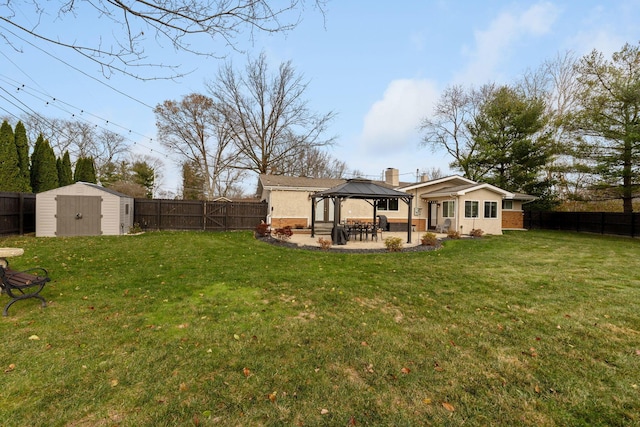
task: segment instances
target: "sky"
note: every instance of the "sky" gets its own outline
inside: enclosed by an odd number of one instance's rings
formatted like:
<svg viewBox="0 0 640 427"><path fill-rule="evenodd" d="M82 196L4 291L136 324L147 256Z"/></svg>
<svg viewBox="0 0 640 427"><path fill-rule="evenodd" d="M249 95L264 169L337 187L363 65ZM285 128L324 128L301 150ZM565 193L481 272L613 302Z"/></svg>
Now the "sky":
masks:
<svg viewBox="0 0 640 427"><path fill-rule="evenodd" d="M210 47L224 59L182 54L150 38L145 48L149 62L180 65L180 70L189 73L181 79L143 81L116 74L106 78L96 65L75 53L34 40L23 34L10 45L0 38L0 117L34 111L49 117L84 120L125 135L133 152L156 156L164 162L162 189L176 193L180 187L179 171L175 159L166 153L157 141L153 107L168 99L177 100L193 92L206 93L206 85L227 60L240 70L246 65L248 55L255 57L264 51L272 71L288 60L308 84L305 96L310 109L318 114L337 113L325 136L335 138L335 144L327 150L335 157L370 179L381 179L386 168L397 168L402 181L413 182L422 171L438 168L444 174L458 173L448 167L452 158L421 145L420 121L430 115L443 90L451 85L479 86L487 83L510 84L516 82L523 74L568 51L581 57L595 49L609 57L626 43L640 43L640 0L563 0L535 1L461 0L457 1L431 0L329 0L324 15L307 6L298 26L286 34L256 33L250 41L248 34L239 34L235 51L222 43L193 39L193 45ZM90 43L111 32L109 21L55 16L52 10L49 22L40 22L40 28L49 29L59 38ZM25 5L14 18L33 24L34 16ZM254 188L258 176L251 176L245 184L249 193ZM7 24L0 21L0 31L6 35ZM7 16L7 11L0 6L0 16Z"/></svg>

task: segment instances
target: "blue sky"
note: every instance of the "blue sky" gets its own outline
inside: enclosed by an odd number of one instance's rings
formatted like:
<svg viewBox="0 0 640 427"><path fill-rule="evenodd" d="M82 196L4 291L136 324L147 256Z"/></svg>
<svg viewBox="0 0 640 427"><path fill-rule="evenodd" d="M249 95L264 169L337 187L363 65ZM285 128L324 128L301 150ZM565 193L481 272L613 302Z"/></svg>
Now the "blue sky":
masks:
<svg viewBox="0 0 640 427"><path fill-rule="evenodd" d="M299 26L287 35L257 34L252 42L240 39L239 46L254 56L264 50L274 70L282 62L291 60L294 67L309 83L307 98L312 109L318 113L337 112L327 135L337 135L336 144L329 152L372 179L379 179L386 168L398 168L404 181L414 181L417 170L436 167L449 174L449 157L420 146L419 122L429 114L444 88L452 84L514 83L527 69L535 69L545 61L569 50L580 56L596 49L608 56L627 43L637 44L640 40L640 0L594 1L590 0L540 1L389 1L376 0L362 1L330 0L324 17L310 9L306 10ZM0 40L0 88L7 92L0 93L0 116L6 116L6 109L20 116L25 105L49 117L68 118L77 117L126 135L134 151L159 156L166 164L163 188L175 192L179 186L177 168L155 140L155 119L151 108L167 99L178 99L192 92L205 92L205 81L212 79L223 60L178 54L168 47L159 47L150 39L147 49L150 62L179 63L184 71L193 71L180 81L139 81L118 75L105 80L95 65L72 53L40 44L47 53L19 40L20 54ZM91 40L91 34L109 30L105 21L83 23L68 20L54 22L56 33L63 37ZM244 67L247 56L214 43L212 47L223 53L238 67ZM42 96L35 97L15 89L14 85L26 85ZM246 187L253 188L256 178L251 177ZM80 73L68 65L85 71ZM99 81L117 89L119 93Z"/></svg>

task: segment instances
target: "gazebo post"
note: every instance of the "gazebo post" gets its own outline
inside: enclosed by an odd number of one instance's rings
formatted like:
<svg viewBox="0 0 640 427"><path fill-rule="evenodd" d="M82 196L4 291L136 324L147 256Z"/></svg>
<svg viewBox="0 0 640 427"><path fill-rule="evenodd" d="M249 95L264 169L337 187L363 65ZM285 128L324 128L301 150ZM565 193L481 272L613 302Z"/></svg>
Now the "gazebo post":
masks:
<svg viewBox="0 0 640 427"><path fill-rule="evenodd" d="M407 243L409 244L411 243L412 231L412 198L408 198L407 204L408 206L408 238Z"/></svg>
<svg viewBox="0 0 640 427"><path fill-rule="evenodd" d="M311 237L315 237L315 221L316 211L315 213L316 207L316 198L312 196L311 199L311 208L312 206L311 213Z"/></svg>
<svg viewBox="0 0 640 427"><path fill-rule="evenodd" d="M339 234L338 227L340 212L340 208L341 198L338 196L333 196L334 210L333 222L332 237L332 243L336 245L339 241L338 232Z"/></svg>

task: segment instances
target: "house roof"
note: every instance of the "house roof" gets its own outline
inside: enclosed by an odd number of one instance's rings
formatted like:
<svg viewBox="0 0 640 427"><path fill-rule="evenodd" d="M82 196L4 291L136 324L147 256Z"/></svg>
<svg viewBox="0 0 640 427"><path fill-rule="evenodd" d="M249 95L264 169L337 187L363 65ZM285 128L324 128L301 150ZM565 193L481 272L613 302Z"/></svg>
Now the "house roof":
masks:
<svg viewBox="0 0 640 427"><path fill-rule="evenodd" d="M453 175L449 176L410 184L400 187L401 190L406 191L430 186L441 183L450 182L454 185L477 184L476 182L467 178L457 175Z"/></svg>
<svg viewBox="0 0 640 427"><path fill-rule="evenodd" d="M308 189L317 191L330 188L345 182L345 179L314 178L304 177L295 177L280 175L261 174L259 178L259 183L262 188L269 189Z"/></svg>
<svg viewBox="0 0 640 427"><path fill-rule="evenodd" d="M413 198L413 195L400 191L370 180L362 179L351 179L344 183L338 185L327 190L314 193L314 197L339 197L361 199L384 199L397 198L408 199Z"/></svg>
<svg viewBox="0 0 640 427"><path fill-rule="evenodd" d="M513 193L513 197L509 199L524 201L533 201L538 199L538 197L527 194L521 193Z"/></svg>
<svg viewBox="0 0 640 427"><path fill-rule="evenodd" d="M439 197L448 196L457 196L464 195L470 192L482 189L486 189L495 193L502 194L504 198L513 198L514 194L493 185L484 183L475 183L469 184L441 188L437 190L420 194L421 198Z"/></svg>

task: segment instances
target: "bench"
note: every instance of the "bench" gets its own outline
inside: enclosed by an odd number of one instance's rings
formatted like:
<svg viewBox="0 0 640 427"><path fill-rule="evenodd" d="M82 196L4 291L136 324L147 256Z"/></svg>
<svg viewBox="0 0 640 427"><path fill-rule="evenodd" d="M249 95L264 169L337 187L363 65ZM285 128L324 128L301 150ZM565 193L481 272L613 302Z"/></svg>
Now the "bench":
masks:
<svg viewBox="0 0 640 427"><path fill-rule="evenodd" d="M4 307L3 316L7 316L9 308L17 301L29 298L38 298L42 303L42 307L46 307L46 302L45 298L39 295L46 283L50 281L47 271L43 268L38 267L22 271L15 271L10 269L6 261L0 264L0 273L1 279L0 286L2 289L2 293L6 293L12 300Z"/></svg>

